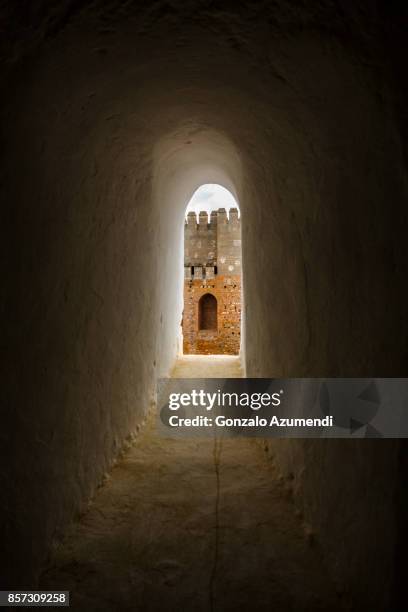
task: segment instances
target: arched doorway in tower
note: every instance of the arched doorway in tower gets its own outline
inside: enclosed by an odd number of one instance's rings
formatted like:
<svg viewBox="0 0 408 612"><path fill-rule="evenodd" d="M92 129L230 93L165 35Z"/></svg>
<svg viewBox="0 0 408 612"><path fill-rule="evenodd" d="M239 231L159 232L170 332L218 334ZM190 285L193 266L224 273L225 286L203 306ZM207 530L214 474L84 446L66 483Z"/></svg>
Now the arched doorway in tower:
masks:
<svg viewBox="0 0 408 612"><path fill-rule="evenodd" d="M213 294L206 293L199 299L198 306L198 330L208 330L217 331L217 300Z"/></svg>
<svg viewBox="0 0 408 612"><path fill-rule="evenodd" d="M182 325L184 354L215 354L236 355L240 353L241 333L241 220L237 202L229 191L220 185L207 184L201 186L193 195L187 207L184 228L184 305Z"/></svg>

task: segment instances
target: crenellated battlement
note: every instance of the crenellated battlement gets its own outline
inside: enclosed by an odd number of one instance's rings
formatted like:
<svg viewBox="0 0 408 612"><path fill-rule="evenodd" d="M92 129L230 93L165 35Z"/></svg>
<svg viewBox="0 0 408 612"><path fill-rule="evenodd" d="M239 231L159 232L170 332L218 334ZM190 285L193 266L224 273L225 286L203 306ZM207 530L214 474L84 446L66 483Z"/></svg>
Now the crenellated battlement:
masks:
<svg viewBox="0 0 408 612"><path fill-rule="evenodd" d="M209 219L206 211L201 211L198 216L193 212L188 213L184 228L184 241L185 245L184 256L185 278L201 278L200 271L215 270L212 274L231 275L240 274L241 260L241 226L237 208L231 208L228 216L224 207L212 212Z"/></svg>
<svg viewBox="0 0 408 612"><path fill-rule="evenodd" d="M189 212L185 219L185 226L197 229L206 226L211 230L211 226L222 224L240 224L239 212L237 208L231 208L228 216L225 208L219 208L218 210L212 211L209 218L207 211L200 211L198 215L198 220L195 212Z"/></svg>

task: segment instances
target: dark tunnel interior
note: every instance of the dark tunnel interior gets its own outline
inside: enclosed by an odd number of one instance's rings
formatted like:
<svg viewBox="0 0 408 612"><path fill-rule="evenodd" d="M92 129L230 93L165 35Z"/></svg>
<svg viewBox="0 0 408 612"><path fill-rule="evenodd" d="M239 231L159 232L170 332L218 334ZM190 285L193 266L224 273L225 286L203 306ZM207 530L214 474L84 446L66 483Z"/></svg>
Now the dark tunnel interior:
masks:
<svg viewBox="0 0 408 612"><path fill-rule="evenodd" d="M182 279L175 271L182 260L181 233L186 204L200 184L218 183L232 192L242 211L243 311L241 361L246 377L405 377L408 371L407 279L408 275L406 9L395 2L286 1L155 0L148 3L93 0L40 1L33 3L2 2L1 197L2 388L1 467L2 588L36 588L56 546L85 511L127 446L139 435L154 403L156 378L168 375L176 359ZM405 597L403 562L406 545L407 482L406 446L403 440L313 440L262 441L296 509L310 528L331 580L357 610L396 610Z"/></svg>

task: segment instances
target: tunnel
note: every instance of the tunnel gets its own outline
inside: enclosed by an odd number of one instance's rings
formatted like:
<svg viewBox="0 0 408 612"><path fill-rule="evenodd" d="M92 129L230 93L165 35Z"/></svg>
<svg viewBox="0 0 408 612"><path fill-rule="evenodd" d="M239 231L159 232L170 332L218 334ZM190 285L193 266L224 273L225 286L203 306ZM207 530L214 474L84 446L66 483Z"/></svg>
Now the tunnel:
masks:
<svg viewBox="0 0 408 612"><path fill-rule="evenodd" d="M231 191L242 212L242 274L243 292L241 366L246 377L405 377L408 365L407 279L408 263L406 72L404 67L406 10L393 2L286 1L157 0L144 4L116 1L43 0L37 3L3 2L1 127L2 131L2 388L1 466L2 589L36 589L55 549L84 515L129 447L142 435L154 405L157 378L169 375L177 358L182 301L183 220L187 203L200 185L214 182ZM395 610L405 598L403 562L406 543L407 480L406 444L401 440L318 440L264 440L253 443L274 467L282 490L306 526L311 546L317 547L334 588L357 610Z"/></svg>

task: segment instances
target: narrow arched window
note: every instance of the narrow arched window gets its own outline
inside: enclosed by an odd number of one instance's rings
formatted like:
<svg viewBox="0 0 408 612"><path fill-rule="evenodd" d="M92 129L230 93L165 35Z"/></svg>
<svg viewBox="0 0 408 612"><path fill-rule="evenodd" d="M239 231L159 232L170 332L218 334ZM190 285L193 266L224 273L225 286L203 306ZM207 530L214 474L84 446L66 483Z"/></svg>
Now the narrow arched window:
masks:
<svg viewBox="0 0 408 612"><path fill-rule="evenodd" d="M198 306L198 318L199 330L217 330L217 300L214 295L207 293L200 298Z"/></svg>

